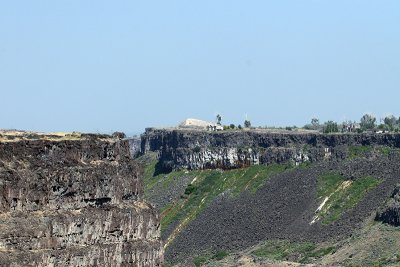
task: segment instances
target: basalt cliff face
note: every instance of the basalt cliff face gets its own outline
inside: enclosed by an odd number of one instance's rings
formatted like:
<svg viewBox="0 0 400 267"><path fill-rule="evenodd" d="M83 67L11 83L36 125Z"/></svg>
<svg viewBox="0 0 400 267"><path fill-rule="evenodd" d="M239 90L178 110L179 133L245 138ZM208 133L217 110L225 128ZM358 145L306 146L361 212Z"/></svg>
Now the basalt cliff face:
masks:
<svg viewBox="0 0 400 267"><path fill-rule="evenodd" d="M143 201L142 168L130 156L130 149L128 141L104 136L87 135L76 140L21 140L0 142L0 266L163 266L163 250L160 238L160 224L158 212L149 204Z"/></svg>
<svg viewBox="0 0 400 267"><path fill-rule="evenodd" d="M349 148L353 146L379 146L400 147L400 135L396 134L333 134L329 135L316 133L290 132L283 133L252 130L214 132L177 129L158 129L148 128L141 138L141 152L144 154L150 151L159 152L159 162L158 167L160 171L165 172L178 169L211 169L215 168L228 169L246 167L251 165L289 162L297 165L304 162L317 162L327 160L340 160L349 157Z"/></svg>

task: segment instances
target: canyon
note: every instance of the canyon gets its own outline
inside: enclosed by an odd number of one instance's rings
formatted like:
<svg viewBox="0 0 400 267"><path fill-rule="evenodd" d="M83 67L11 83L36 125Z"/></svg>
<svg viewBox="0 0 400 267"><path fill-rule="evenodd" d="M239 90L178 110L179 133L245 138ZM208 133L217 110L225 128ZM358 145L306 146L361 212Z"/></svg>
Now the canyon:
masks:
<svg viewBox="0 0 400 267"><path fill-rule="evenodd" d="M185 129L159 129L149 128L138 138L126 138L122 132L111 135L74 133L66 134L10 133L0 135L0 266L149 266L241 266L242 261L262 266L306 263L310 266L369 265L376 260L396 265L400 260L395 251L400 245L386 246L388 240L397 245L397 230L400 223L399 201L400 175L400 134L324 134L306 131L296 132L285 131L237 130L216 132ZM290 251L280 254L275 250L284 248Z"/></svg>

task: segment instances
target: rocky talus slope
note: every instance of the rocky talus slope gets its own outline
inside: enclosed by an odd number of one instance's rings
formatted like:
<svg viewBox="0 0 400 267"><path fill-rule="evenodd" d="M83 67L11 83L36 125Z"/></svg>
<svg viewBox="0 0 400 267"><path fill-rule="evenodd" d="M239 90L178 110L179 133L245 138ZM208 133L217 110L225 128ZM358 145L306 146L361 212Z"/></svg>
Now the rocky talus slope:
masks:
<svg viewBox="0 0 400 267"><path fill-rule="evenodd" d="M55 137L51 138L40 137L40 140L26 140L22 138L0 142L0 266L163 266L163 250L160 238L160 222L158 212L149 204L143 201L142 168L131 158L128 141L112 138L108 136L87 135L72 139Z"/></svg>

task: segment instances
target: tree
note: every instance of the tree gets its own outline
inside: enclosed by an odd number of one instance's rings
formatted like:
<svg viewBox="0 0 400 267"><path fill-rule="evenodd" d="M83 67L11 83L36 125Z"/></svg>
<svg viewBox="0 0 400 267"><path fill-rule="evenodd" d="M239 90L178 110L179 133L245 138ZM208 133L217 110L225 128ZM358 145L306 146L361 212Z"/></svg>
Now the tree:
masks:
<svg viewBox="0 0 400 267"><path fill-rule="evenodd" d="M217 125L221 125L222 116L219 114L216 115Z"/></svg>
<svg viewBox="0 0 400 267"><path fill-rule="evenodd" d="M242 129L242 127L239 123L238 128L238 129Z"/></svg>
<svg viewBox="0 0 400 267"><path fill-rule="evenodd" d="M318 125L320 125L319 120L318 118L312 118L311 123L311 124L315 130L316 129L320 126Z"/></svg>
<svg viewBox="0 0 400 267"><path fill-rule="evenodd" d="M314 117L314 118L311 119L311 123L304 125L304 128L310 130L321 130L321 128L320 124L319 119Z"/></svg>
<svg viewBox="0 0 400 267"><path fill-rule="evenodd" d="M245 120L244 123L244 127L246 128L250 128L251 126L251 122L249 120Z"/></svg>
<svg viewBox="0 0 400 267"><path fill-rule="evenodd" d="M234 124L230 124L229 126L232 130L233 128L234 130L235 126Z"/></svg>
<svg viewBox="0 0 400 267"><path fill-rule="evenodd" d="M376 124L376 117L372 114L364 114L360 121L360 125L363 130L366 130L375 128Z"/></svg>
<svg viewBox="0 0 400 267"><path fill-rule="evenodd" d="M395 117L392 115L388 115L390 116L386 116L384 119L384 123L391 129L395 126L396 122L397 122Z"/></svg>
<svg viewBox="0 0 400 267"><path fill-rule="evenodd" d="M329 133L338 132L339 130L338 131L338 126L336 122L332 121L329 121L325 123L324 129L324 133Z"/></svg>

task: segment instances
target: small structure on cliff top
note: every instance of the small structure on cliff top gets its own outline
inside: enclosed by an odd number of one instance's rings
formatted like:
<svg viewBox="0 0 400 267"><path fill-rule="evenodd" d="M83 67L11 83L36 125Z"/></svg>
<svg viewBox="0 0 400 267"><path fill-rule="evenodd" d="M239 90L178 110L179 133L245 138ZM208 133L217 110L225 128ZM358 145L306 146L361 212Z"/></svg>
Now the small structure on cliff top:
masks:
<svg viewBox="0 0 400 267"><path fill-rule="evenodd" d="M178 128L185 128L196 129L212 131L222 131L223 129L223 127L222 126L215 123L205 121L197 119L188 118L178 125Z"/></svg>

